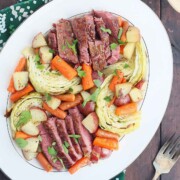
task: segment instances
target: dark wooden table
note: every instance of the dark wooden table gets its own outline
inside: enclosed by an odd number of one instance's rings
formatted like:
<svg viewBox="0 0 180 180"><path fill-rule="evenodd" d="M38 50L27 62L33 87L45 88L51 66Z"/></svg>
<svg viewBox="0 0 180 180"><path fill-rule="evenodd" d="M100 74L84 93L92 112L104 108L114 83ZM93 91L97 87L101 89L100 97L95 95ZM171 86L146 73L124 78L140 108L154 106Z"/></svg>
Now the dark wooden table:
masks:
<svg viewBox="0 0 180 180"><path fill-rule="evenodd" d="M126 180L151 180L154 174L154 169L152 163L159 149L163 144L167 138L171 136L175 132L180 135L180 76L180 15L172 9L166 0L143 0L147 5L153 9L153 10L159 17L163 23L169 35L171 42L174 58L174 78L171 96L169 104L160 127L159 128L151 141L147 147L142 154L138 157L134 163L127 168L126 175ZM163 175L161 176L161 180L180 180L180 160L171 171L169 174ZM16 0L0 0L0 9L16 3ZM0 180L9 180L9 179L0 172Z"/></svg>

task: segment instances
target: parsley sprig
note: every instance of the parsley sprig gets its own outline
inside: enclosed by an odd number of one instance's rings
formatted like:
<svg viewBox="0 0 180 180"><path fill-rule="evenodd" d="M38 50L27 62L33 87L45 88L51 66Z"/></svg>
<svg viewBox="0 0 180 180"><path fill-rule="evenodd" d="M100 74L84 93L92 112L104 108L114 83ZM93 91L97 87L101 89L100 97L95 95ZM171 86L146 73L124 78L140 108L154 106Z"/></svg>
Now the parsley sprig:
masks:
<svg viewBox="0 0 180 180"><path fill-rule="evenodd" d="M28 122L32 117L30 111L23 111L20 115L19 120L16 125L16 128L18 128L22 126Z"/></svg>
<svg viewBox="0 0 180 180"><path fill-rule="evenodd" d="M86 75L85 71L82 70L82 66L79 66L77 69L78 76L82 78L83 77Z"/></svg>
<svg viewBox="0 0 180 180"><path fill-rule="evenodd" d="M104 32L106 32L110 34L112 33L111 30L104 27L99 28Z"/></svg>

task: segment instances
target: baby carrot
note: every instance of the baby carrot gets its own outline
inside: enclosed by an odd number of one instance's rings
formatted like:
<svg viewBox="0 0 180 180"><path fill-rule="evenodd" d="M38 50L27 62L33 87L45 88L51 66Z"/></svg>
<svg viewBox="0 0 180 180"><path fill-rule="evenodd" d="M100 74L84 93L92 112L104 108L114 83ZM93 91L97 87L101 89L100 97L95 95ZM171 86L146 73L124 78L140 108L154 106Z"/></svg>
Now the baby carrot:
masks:
<svg viewBox="0 0 180 180"><path fill-rule="evenodd" d="M129 27L129 23L127 21L123 21L123 26L122 24L123 30L121 38L121 41L126 42L126 33Z"/></svg>
<svg viewBox="0 0 180 180"><path fill-rule="evenodd" d="M23 132L19 131L17 131L15 135L15 139L20 138L25 139L33 137Z"/></svg>
<svg viewBox="0 0 180 180"><path fill-rule="evenodd" d="M75 101L75 95L73 94L63 94L65 95L60 95L54 96L57 98L61 100L62 101L66 101L71 102Z"/></svg>

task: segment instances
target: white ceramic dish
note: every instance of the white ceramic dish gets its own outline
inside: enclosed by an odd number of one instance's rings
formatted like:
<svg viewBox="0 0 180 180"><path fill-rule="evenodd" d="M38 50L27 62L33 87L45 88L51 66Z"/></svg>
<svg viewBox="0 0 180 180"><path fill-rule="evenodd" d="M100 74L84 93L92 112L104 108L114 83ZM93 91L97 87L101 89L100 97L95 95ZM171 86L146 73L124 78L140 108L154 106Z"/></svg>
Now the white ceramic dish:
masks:
<svg viewBox="0 0 180 180"><path fill-rule="evenodd" d="M0 97L1 101L0 112L0 167L12 180L25 180L40 179L47 180L51 179L55 180L64 179L82 179L91 180L94 178L102 180L111 178L123 170L133 162L138 157L148 144L156 131L161 121L166 109L170 94L172 81L173 68L172 53L170 43L166 31L158 18L149 7L139 0L110 0L90 0L86 1L82 0L78 0L74 1L70 0L54 0L39 10L26 20L15 32L10 38L0 55L1 66L0 67L0 75L1 79L0 90ZM32 164L41 167L35 162L28 163L17 153L17 149L13 145L8 132L8 128L5 116L3 116L6 109L6 104L8 96L8 92L6 91L10 77L24 47L31 44L32 38L40 31L44 33L51 28L52 23L61 18L68 18L72 16L92 10L93 9L106 10L121 15L127 19L140 29L148 50L149 58L149 84L145 100L143 104L142 111L143 116L141 126L138 130L124 137L120 143L120 150L113 153L111 157L94 165L85 167L74 175L64 172L60 173L56 172L47 173L43 170L30 165Z"/></svg>

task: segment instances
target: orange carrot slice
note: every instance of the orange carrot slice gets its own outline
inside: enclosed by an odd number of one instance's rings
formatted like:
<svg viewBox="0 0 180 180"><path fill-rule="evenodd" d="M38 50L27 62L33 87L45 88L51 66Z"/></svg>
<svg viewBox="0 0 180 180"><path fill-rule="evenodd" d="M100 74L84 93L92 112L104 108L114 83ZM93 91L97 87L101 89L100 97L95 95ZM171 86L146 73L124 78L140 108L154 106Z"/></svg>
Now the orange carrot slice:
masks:
<svg viewBox="0 0 180 180"><path fill-rule="evenodd" d="M75 95L73 94L63 94L65 95L60 95L54 96L57 98L61 100L62 101L71 102L75 101Z"/></svg>
<svg viewBox="0 0 180 180"><path fill-rule="evenodd" d="M26 139L33 137L23 132L19 131L17 131L15 135L15 139L19 138Z"/></svg>

